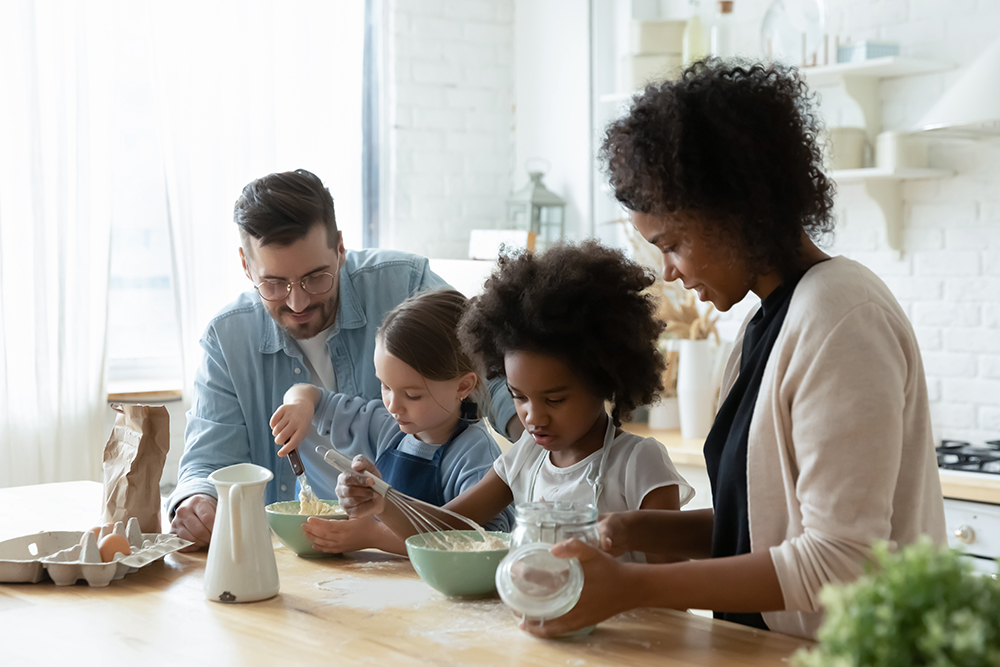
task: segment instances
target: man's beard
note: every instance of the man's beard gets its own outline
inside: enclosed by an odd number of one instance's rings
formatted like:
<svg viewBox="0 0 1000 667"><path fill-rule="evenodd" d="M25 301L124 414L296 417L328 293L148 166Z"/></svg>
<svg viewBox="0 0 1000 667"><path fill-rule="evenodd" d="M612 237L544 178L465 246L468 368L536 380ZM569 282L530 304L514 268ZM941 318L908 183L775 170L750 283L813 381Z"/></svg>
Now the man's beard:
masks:
<svg viewBox="0 0 1000 667"><path fill-rule="evenodd" d="M288 306L283 306L279 309L278 316L275 320L278 324L288 335L297 340L313 338L321 332L334 325L338 299L336 295L327 300L310 306L308 310L318 310L320 315L318 322L311 321L305 324L293 324L289 326L283 323L282 317L293 312Z"/></svg>

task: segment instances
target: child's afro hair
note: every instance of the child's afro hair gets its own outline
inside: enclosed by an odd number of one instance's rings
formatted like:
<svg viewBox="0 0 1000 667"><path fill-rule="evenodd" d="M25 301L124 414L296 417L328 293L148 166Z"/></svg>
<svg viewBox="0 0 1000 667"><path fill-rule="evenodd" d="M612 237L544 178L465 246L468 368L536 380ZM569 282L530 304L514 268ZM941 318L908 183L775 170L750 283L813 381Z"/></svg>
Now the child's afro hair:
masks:
<svg viewBox="0 0 1000 667"><path fill-rule="evenodd" d="M488 379L505 375L504 357L508 352L523 351L554 356L565 362L592 392L613 404L612 417L617 426L637 407L650 404L661 389L665 362L656 344L665 324L655 318L656 304L647 289L656 281L652 271L631 260L620 251L591 240L576 244L560 244L540 253L523 252L502 252L497 269L485 283L483 295L473 299L459 326L459 338L466 353L479 360Z"/></svg>

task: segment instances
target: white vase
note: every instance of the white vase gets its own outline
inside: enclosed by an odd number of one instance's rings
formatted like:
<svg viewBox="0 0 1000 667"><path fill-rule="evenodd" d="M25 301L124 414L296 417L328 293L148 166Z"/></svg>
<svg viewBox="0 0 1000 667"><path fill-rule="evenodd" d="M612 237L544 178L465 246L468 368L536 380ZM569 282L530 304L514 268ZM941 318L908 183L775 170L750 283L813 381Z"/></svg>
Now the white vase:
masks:
<svg viewBox="0 0 1000 667"><path fill-rule="evenodd" d="M649 414L648 421L650 429L674 429L678 428L680 423L679 418L678 400L677 397L661 397L660 402L652 404L649 408Z"/></svg>
<svg viewBox="0 0 1000 667"><path fill-rule="evenodd" d="M715 379L716 356L719 348L711 340L681 340L678 364L677 393L681 434L683 438L698 439L706 437L713 423L715 414L715 397L717 386Z"/></svg>

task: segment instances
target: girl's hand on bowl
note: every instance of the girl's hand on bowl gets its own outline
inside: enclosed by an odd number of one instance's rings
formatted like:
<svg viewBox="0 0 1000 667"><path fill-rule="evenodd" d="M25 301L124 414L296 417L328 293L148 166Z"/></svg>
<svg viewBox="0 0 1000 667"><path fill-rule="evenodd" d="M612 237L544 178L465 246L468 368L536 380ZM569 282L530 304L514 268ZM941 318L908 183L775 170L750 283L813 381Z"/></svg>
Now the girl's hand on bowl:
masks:
<svg viewBox="0 0 1000 667"><path fill-rule="evenodd" d="M383 514L385 508L385 498L373 491L374 480L364 473L368 472L381 479L381 474L373 463L359 454L352 462L352 468L357 472L351 473L344 472L339 475L336 492L341 506L351 519Z"/></svg>
<svg viewBox="0 0 1000 667"><path fill-rule="evenodd" d="M339 520L324 519L320 517L310 517L303 526L303 532L312 543L314 549L327 553L341 553L360 550L374 546L372 532L378 530L379 524L373 516L359 519Z"/></svg>

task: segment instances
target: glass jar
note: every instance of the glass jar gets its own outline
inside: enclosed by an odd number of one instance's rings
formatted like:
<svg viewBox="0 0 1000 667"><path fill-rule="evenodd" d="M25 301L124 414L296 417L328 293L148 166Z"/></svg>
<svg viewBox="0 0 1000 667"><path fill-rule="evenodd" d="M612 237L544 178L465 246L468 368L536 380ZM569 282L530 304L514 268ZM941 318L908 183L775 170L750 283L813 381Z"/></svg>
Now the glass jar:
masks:
<svg viewBox="0 0 1000 667"><path fill-rule="evenodd" d="M600 537L597 527L598 511L592 503L584 505L564 502L535 502L519 505L516 509L516 524L512 533L509 553L499 565L496 576L497 591L506 605L526 619L542 621L559 617L573 608L579 599L583 586L583 570L578 560L558 558L550 554L550 547L563 540L576 538L599 549Z"/></svg>

